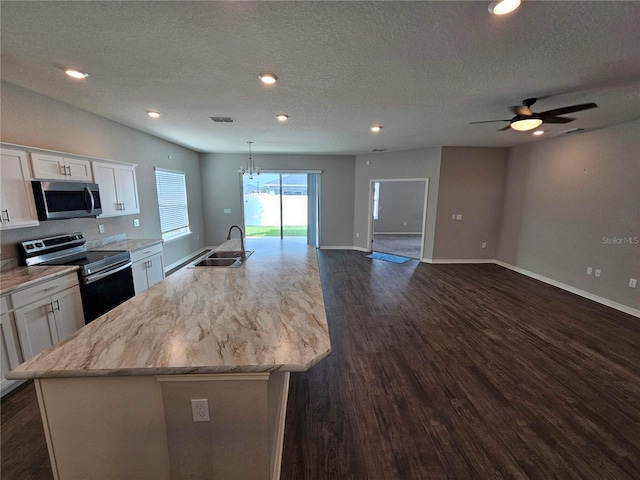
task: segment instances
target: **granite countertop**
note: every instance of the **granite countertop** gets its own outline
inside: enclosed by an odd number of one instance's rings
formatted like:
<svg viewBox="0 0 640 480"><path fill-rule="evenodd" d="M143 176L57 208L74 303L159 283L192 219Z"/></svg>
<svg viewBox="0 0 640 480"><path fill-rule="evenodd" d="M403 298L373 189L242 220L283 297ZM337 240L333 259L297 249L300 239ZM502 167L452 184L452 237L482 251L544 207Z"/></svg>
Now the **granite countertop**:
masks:
<svg viewBox="0 0 640 480"><path fill-rule="evenodd" d="M8 269L3 269L0 274L0 294L2 295L14 292L38 283L52 279L77 270L77 266L18 266Z"/></svg>
<svg viewBox="0 0 640 480"><path fill-rule="evenodd" d="M93 376L196 374L284 371L304 371L327 356L331 349L315 248L297 243L261 250L257 241L253 255L240 268L183 268L156 285L97 319L71 336L20 366L6 378L39 378ZM239 245L237 240L230 240L216 250L237 250Z"/></svg>
<svg viewBox="0 0 640 480"><path fill-rule="evenodd" d="M138 250L154 245L164 242L160 239L126 239L120 241L112 242L96 246L91 248L93 250L116 251L134 251Z"/></svg>

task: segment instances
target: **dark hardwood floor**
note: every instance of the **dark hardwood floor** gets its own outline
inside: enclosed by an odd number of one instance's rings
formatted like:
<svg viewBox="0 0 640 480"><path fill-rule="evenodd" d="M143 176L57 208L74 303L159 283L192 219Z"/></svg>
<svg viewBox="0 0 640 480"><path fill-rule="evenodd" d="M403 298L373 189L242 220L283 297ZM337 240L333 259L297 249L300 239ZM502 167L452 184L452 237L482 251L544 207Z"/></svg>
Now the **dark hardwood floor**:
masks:
<svg viewBox="0 0 640 480"><path fill-rule="evenodd" d="M292 374L286 425L282 480L323 479L391 480L426 479L640 479L640 320L494 265L426 265L413 261L400 265L366 258L364 253L348 251L318 251L333 354L307 372ZM2 479L51 479L34 389L29 386L2 400Z"/></svg>

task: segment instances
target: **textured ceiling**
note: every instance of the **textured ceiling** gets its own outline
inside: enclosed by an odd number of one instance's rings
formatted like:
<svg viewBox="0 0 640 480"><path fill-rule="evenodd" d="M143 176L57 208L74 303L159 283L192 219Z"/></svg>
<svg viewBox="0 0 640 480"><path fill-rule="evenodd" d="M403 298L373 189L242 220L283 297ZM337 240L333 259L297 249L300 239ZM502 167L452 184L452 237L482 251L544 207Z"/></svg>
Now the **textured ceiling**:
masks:
<svg viewBox="0 0 640 480"><path fill-rule="evenodd" d="M360 154L379 147L391 151L440 146L508 146L535 141L531 134L511 131L497 132L504 124L467 125L472 121L511 118L508 108L528 97L542 97L532 110L541 111L577 103L596 102L599 108L570 115L578 119L570 124L545 126L547 137L573 127L595 129L640 117L640 2L558 2L526 1L511 15L498 18L487 13L488 1L458 2L169 2L56 2L1 2L2 79L200 152L245 152L250 139L256 152ZM91 73L86 81L72 81L61 72L61 66L72 66ZM272 87L263 86L256 77L265 70L276 73L280 80ZM236 123L212 123L209 116L232 116ZM146 116L146 110L159 110L163 116L155 121ZM291 116L287 123L279 123L274 116L282 112ZM382 132L373 135L368 127L382 124Z"/></svg>

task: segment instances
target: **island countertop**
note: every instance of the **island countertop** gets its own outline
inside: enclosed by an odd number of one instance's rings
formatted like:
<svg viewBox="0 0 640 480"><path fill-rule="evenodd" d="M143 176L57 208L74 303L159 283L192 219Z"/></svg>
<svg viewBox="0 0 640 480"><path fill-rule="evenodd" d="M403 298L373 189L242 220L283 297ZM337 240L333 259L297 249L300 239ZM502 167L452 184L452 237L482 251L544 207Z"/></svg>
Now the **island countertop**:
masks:
<svg viewBox="0 0 640 480"><path fill-rule="evenodd" d="M71 336L23 364L8 374L7 378L93 377L97 376L199 374L306 370L327 356L331 350L317 259L315 249L301 244L282 242L279 247L260 249L260 241L255 241L253 255L239 268L186 267L90 323ZM238 250L238 240L230 240L215 250Z"/></svg>

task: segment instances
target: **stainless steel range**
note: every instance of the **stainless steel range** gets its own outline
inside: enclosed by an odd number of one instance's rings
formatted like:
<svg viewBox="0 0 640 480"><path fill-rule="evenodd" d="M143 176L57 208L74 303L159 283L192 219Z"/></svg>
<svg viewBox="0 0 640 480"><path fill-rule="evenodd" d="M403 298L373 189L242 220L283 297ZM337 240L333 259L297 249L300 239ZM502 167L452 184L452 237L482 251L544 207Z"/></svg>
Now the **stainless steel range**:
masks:
<svg viewBox="0 0 640 480"><path fill-rule="evenodd" d="M28 266L37 265L79 265L78 275L86 324L134 296L134 290L130 256L129 251L115 251L87 250L86 241L82 233L72 233L19 242L19 251L21 263Z"/></svg>

